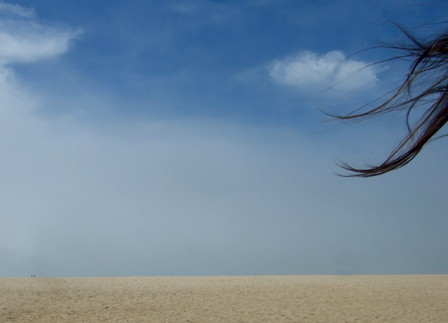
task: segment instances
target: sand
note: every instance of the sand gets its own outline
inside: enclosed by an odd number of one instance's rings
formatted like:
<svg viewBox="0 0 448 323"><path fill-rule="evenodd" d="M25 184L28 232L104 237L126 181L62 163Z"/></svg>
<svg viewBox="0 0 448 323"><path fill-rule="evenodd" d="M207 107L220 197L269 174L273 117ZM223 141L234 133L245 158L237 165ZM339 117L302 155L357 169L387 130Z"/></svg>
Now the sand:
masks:
<svg viewBox="0 0 448 323"><path fill-rule="evenodd" d="M122 277L100 278L0 278L0 322L189 322L448 322L448 275L431 275L427 276L267 276L245 277Z"/></svg>

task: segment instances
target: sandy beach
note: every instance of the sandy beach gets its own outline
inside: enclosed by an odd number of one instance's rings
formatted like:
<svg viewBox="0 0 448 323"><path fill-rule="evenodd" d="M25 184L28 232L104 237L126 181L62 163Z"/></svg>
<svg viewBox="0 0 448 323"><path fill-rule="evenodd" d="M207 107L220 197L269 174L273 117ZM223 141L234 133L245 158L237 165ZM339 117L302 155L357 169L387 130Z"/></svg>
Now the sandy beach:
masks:
<svg viewBox="0 0 448 323"><path fill-rule="evenodd" d="M430 275L426 276L266 276L244 277L125 277L81 278L0 278L0 322L186 322L448 322L448 275Z"/></svg>

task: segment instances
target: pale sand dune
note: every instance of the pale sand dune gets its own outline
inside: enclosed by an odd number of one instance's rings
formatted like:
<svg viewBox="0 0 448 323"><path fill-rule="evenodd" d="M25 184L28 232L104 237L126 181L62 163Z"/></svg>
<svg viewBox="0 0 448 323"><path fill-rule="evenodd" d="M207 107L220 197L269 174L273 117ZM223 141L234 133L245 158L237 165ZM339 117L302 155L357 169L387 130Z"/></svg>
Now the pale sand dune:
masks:
<svg viewBox="0 0 448 323"><path fill-rule="evenodd" d="M247 277L158 277L94 278L0 278L0 322L207 322L448 322L448 275L429 276L269 276Z"/></svg>

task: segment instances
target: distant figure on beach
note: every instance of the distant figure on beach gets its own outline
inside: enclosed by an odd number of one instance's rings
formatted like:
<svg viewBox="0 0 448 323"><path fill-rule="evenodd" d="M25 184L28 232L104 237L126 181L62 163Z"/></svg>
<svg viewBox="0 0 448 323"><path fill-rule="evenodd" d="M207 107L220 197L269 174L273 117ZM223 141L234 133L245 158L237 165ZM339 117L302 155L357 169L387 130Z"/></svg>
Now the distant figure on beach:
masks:
<svg viewBox="0 0 448 323"><path fill-rule="evenodd" d="M402 54L386 61L397 59L411 59L412 63L408 73L401 85L391 92L392 96L380 105L366 111L359 109L345 116L335 116L338 120L348 121L365 119L398 111L405 111L408 133L387 158L384 162L377 166L367 165L363 168L354 167L346 163L341 163L341 167L350 173L341 176L354 177L371 177L381 175L405 166L417 156L425 145L430 141L447 135L437 135L439 131L448 121L448 30L428 40L419 40L399 26L409 40L409 45L391 46L386 47L402 53ZM419 107L423 107L421 114L415 123L411 124L411 114L416 113Z"/></svg>

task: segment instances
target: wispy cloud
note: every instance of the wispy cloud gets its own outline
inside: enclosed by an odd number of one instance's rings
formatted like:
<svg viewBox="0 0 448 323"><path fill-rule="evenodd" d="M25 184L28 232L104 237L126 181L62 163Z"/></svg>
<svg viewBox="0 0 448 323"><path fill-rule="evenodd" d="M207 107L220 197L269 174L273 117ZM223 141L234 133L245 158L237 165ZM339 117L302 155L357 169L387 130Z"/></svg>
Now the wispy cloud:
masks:
<svg viewBox="0 0 448 323"><path fill-rule="evenodd" d="M0 14L7 15L11 15L23 17L27 17L28 18L34 16L34 10L29 8L25 8L19 5L15 5L2 2L0 2Z"/></svg>
<svg viewBox="0 0 448 323"><path fill-rule="evenodd" d="M15 32L2 30L0 32L0 59L5 63L9 63L18 62L22 63L31 62L54 57L65 53L68 48L69 42L78 33L74 32L68 32L61 30L40 26L33 23L30 24L20 31Z"/></svg>
<svg viewBox="0 0 448 323"><path fill-rule="evenodd" d="M199 20L198 22L206 23L210 23L219 25L229 23L233 23L242 19L242 13L238 7L230 4L224 3L215 3L207 1L180 1L172 4L167 7L171 10L179 14L184 15L192 16Z"/></svg>
<svg viewBox="0 0 448 323"><path fill-rule="evenodd" d="M324 89L332 87L339 90L351 90L358 89L365 86L374 84L378 81L377 74L378 70L364 62L346 58L342 51L333 51L329 52L324 55L319 55L312 52L306 51L294 56L274 61L268 68L270 77L275 81L282 84L300 89L307 90Z"/></svg>
<svg viewBox="0 0 448 323"><path fill-rule="evenodd" d="M71 30L67 28L56 27L39 23L34 18L33 10L16 5L12 5L4 3L0 3L0 12L5 11L11 14L7 19L1 22L0 27L0 64L13 63L27 63L58 56L67 52L71 40L80 34L81 30ZM29 19L22 19L24 17Z"/></svg>

